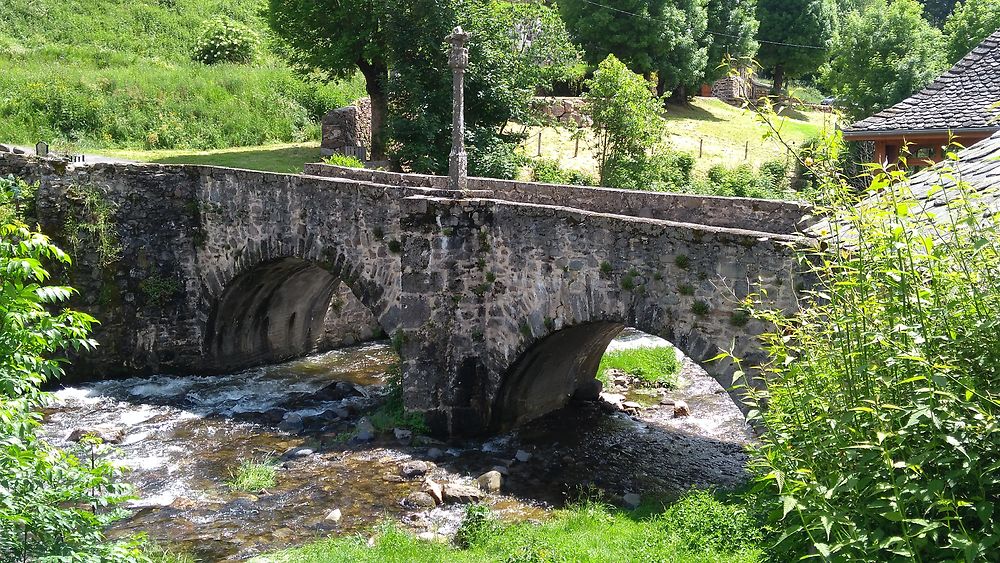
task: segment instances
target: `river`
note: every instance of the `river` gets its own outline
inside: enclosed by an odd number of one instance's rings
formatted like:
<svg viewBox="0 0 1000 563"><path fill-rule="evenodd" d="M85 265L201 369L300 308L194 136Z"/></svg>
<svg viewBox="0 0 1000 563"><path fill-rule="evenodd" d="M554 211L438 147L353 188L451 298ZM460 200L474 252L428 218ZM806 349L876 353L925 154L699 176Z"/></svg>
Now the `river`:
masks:
<svg viewBox="0 0 1000 563"><path fill-rule="evenodd" d="M428 475L438 482L474 485L477 476L498 466L504 473L502 491L486 498L503 517L543 519L551 509L582 494L602 494L608 502L620 503L629 492L647 497L670 497L695 486L737 487L747 479L745 445L752 439L739 410L715 380L685 357L678 390L651 395L643 402L650 407L629 415L600 403L577 403L500 437L446 444L422 436L401 440L389 432L368 443L350 439L360 417L380 405L387 390L387 370L399 360L387 343L373 343L221 376L157 376L95 382L57 390L55 403L45 411L44 436L55 445L70 446L72 431L97 429L116 441L111 456L130 470L125 478L136 486L138 498L127 505L132 515L114 525L112 535L142 531L161 544L185 551L203 561L243 560L265 552L336 534L363 532L390 518L418 533L447 534L454 532L464 511L459 503L421 509L403 502L422 482L399 479L401 463L413 460L432 461L436 466ZM232 493L225 483L241 460L272 458L279 464L277 486L261 494ZM665 341L628 330L609 347L668 345ZM692 415L676 418L670 400L686 400ZM335 508L342 514L339 519L327 518Z"/></svg>

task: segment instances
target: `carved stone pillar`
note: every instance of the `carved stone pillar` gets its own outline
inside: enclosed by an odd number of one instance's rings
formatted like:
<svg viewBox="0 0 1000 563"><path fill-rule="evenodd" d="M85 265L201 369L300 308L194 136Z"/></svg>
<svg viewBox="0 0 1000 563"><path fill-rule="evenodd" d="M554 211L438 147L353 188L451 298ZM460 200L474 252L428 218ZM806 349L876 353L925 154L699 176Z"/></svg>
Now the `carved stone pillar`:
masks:
<svg viewBox="0 0 1000 563"><path fill-rule="evenodd" d="M464 144L464 75L469 63L469 58L467 45L470 37L469 33L463 31L461 27L456 27L447 39L451 45L449 57L449 65L453 70L453 119L452 148L449 158L449 187L454 190L465 190L467 186L467 155Z"/></svg>

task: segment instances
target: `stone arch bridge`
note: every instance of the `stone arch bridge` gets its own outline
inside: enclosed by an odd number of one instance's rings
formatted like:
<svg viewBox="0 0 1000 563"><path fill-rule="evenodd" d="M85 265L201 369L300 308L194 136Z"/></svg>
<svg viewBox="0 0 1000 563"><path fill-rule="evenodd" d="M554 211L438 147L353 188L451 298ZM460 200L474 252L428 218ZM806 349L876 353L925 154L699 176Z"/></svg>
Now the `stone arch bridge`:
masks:
<svg viewBox="0 0 1000 563"><path fill-rule="evenodd" d="M760 285L779 307L793 306L797 268L789 245L802 240L796 227L807 210L799 204L471 179L467 193L447 191L445 178L308 165L304 175L285 175L203 166L110 164L76 165L0 153L0 175L13 174L39 182L34 212L43 229L75 254L72 281L82 292L78 306L100 318L98 354L77 359L78 371L112 374L221 372L294 357L383 335L391 337L401 356L406 408L424 413L432 429L443 434L472 434L502 430L559 407L594 378L604 348L623 327L630 326L668 339L728 387L735 367L728 362L705 362L725 348L755 363L763 358L754 336L764 327L738 313L738 301ZM102 212L112 227L102 232L77 228Z"/></svg>

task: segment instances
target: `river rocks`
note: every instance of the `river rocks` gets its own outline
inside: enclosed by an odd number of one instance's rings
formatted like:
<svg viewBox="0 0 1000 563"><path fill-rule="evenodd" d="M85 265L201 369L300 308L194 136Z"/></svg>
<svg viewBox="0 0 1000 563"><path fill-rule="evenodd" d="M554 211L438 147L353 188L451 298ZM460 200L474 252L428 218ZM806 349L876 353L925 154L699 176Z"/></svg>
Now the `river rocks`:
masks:
<svg viewBox="0 0 1000 563"><path fill-rule="evenodd" d="M681 400L677 400L679 401L675 401L673 411L675 417L686 417L691 415L690 410L687 403Z"/></svg>
<svg viewBox="0 0 1000 563"><path fill-rule="evenodd" d="M490 493L495 493L499 491L501 487L502 477L500 472L493 470L480 476L477 480L480 489Z"/></svg>
<svg viewBox="0 0 1000 563"><path fill-rule="evenodd" d="M624 394L603 392L600 395L600 399L605 402L617 408L619 408L626 398Z"/></svg>
<svg viewBox="0 0 1000 563"><path fill-rule="evenodd" d="M342 511L338 508L329 512L325 518L325 520L335 522L339 522L342 518Z"/></svg>
<svg viewBox="0 0 1000 563"><path fill-rule="evenodd" d="M117 427L99 426L73 429L68 438L69 441L80 442L83 438L88 436L96 438L105 443L116 444L121 443L125 436L125 430Z"/></svg>
<svg viewBox="0 0 1000 563"><path fill-rule="evenodd" d="M407 481L407 479L399 475L390 473L385 473L382 477L383 481L391 483L402 483Z"/></svg>
<svg viewBox="0 0 1000 563"><path fill-rule="evenodd" d="M404 444L412 441L412 431L407 429L394 428L393 432L396 439Z"/></svg>
<svg viewBox="0 0 1000 563"><path fill-rule="evenodd" d="M418 460L413 460L403 463L400 467L400 474L406 478L414 478L422 476L435 467L434 463Z"/></svg>
<svg viewBox="0 0 1000 563"><path fill-rule="evenodd" d="M354 440L360 442L369 442L375 439L376 430L373 424L366 418L361 418L356 425Z"/></svg>
<svg viewBox="0 0 1000 563"><path fill-rule="evenodd" d="M277 428L282 431L290 433L298 433L304 429L303 417L299 413L291 412L285 414L284 418Z"/></svg>
<svg viewBox="0 0 1000 563"><path fill-rule="evenodd" d="M437 503L434 497L427 493L422 491L419 491L409 494L404 501L406 505L417 508L434 508L437 504Z"/></svg>
<svg viewBox="0 0 1000 563"><path fill-rule="evenodd" d="M339 381L330 384L312 394L312 398L322 401L339 401L351 396L357 396L363 394L356 389L353 384L345 381Z"/></svg>
<svg viewBox="0 0 1000 563"><path fill-rule="evenodd" d="M422 491L428 494L435 499L436 503L440 504L444 502L443 490L443 486L431 479L427 478L424 482L422 487Z"/></svg>
<svg viewBox="0 0 1000 563"><path fill-rule="evenodd" d="M284 453L279 459L281 461L288 461L294 459L311 456L316 452L312 449L304 447L293 447Z"/></svg>
<svg viewBox="0 0 1000 563"><path fill-rule="evenodd" d="M578 387L574 393L573 397L575 400L590 401L598 400L603 389L603 383L595 378L586 381Z"/></svg>
<svg viewBox="0 0 1000 563"><path fill-rule="evenodd" d="M441 449L434 447L429 448L425 455L430 460L435 461L442 458L444 456L444 452Z"/></svg>
<svg viewBox="0 0 1000 563"><path fill-rule="evenodd" d="M532 458L532 454L523 450L518 450L515 455L516 460L523 463L528 461Z"/></svg>
<svg viewBox="0 0 1000 563"><path fill-rule="evenodd" d="M626 507L633 510L639 507L641 503L641 497L639 494L630 492L623 495L622 500Z"/></svg>
<svg viewBox="0 0 1000 563"><path fill-rule="evenodd" d="M643 410L643 406L639 403L634 401L625 401L621 403L621 409L627 413L633 415L638 416L641 412Z"/></svg>
<svg viewBox="0 0 1000 563"><path fill-rule="evenodd" d="M443 498L444 502L453 502L465 504L477 502L483 498L484 494L482 491L474 487L453 483L448 483L443 485Z"/></svg>

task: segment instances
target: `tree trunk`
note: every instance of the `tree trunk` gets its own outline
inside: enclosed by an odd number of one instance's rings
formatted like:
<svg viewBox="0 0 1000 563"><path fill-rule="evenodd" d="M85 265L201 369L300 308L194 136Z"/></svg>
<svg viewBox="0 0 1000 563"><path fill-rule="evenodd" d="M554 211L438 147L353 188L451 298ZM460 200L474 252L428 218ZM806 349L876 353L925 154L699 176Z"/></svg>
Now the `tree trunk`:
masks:
<svg viewBox="0 0 1000 563"><path fill-rule="evenodd" d="M386 160L385 140L386 136L385 125L387 120L388 106L387 86L388 68L384 62L378 60L370 62L362 60L357 63L366 81L366 90L371 102L371 135L370 160L377 161Z"/></svg>
<svg viewBox="0 0 1000 563"><path fill-rule="evenodd" d="M784 86L784 69L783 64L777 64L774 69L773 74L773 79L772 94L776 96L781 94Z"/></svg>

